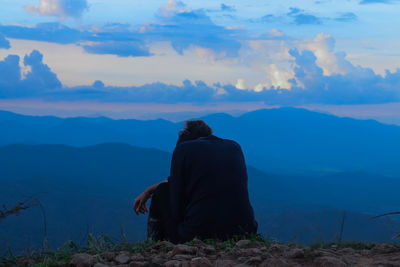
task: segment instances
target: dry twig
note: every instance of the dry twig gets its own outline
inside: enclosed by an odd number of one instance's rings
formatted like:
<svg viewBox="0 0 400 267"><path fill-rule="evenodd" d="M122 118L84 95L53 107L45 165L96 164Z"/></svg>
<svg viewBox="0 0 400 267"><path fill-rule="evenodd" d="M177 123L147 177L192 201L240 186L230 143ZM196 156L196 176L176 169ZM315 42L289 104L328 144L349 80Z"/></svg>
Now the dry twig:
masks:
<svg viewBox="0 0 400 267"><path fill-rule="evenodd" d="M19 202L10 208L7 208L7 207L4 203L0 209L0 220L5 218L11 215L19 215L21 211L22 211L34 206L37 206L37 202L35 198L33 197L26 197L26 199L22 201L17 201Z"/></svg>

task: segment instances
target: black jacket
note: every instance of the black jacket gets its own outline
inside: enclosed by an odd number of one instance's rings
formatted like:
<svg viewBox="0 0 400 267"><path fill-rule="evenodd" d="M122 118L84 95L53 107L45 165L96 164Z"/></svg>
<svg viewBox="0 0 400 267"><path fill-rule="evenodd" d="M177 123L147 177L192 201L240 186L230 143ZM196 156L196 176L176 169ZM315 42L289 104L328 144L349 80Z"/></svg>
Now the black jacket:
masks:
<svg viewBox="0 0 400 267"><path fill-rule="evenodd" d="M235 235L250 234L255 234L257 230L257 223L254 218L254 212L249 200L247 181L248 181L246 166L244 156L239 144L231 140L222 139L212 135L207 137L181 143L176 146L172 158L170 176L168 180L170 191L170 202L172 218L178 225L178 234L180 241L187 241L196 237L226 239Z"/></svg>

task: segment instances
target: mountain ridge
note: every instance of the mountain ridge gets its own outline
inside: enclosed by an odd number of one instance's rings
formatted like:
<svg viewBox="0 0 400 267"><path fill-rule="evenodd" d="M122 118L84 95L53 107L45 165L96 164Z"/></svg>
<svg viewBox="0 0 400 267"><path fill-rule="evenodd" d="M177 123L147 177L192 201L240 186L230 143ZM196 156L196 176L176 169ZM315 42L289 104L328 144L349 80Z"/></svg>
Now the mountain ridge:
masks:
<svg viewBox="0 0 400 267"><path fill-rule="evenodd" d="M313 172L317 174L352 171L363 171L379 173L387 176L400 177L400 161L396 155L400 149L400 127L395 125L386 125L373 120L360 120L349 118L343 118L328 114L314 112L305 109L287 108L258 110L235 117L222 113L214 114L202 117L214 130L215 135L236 141L241 145L249 164L267 172L291 174L308 174ZM108 142L120 142L142 147L151 147L170 152L174 149L179 131L184 124L163 120L115 120L107 118L89 118L81 117L64 119L52 117L34 117L15 115L14 120L0 115L0 145L15 143L52 144L64 144L76 146L85 146ZM13 117L12 113L6 113Z"/></svg>
<svg viewBox="0 0 400 267"><path fill-rule="evenodd" d="M119 235L120 223L124 222L128 225L127 236L134 240L143 240L145 231L145 217L136 217L132 211L133 199L150 185L166 179L169 173L171 154L155 149L133 147L129 144L109 143L85 147L75 147L64 145L10 145L0 148L0 166L1 172L0 203L11 205L27 196L37 195L46 210L48 225L49 240L52 244L60 245L67 239L69 234L75 239L82 235L87 227L86 223L95 228L97 233ZM307 226L308 230L298 237L298 243L308 243L316 241L320 233L315 229L323 229L325 240L329 241L337 235L338 219L347 210L347 220L343 239L357 239L382 242L389 239L394 235L392 227L385 219L374 221L369 220L373 215L399 209L397 189L400 185L400 179L385 178L391 181L383 182L382 177L371 175L371 179L364 180L364 173L336 174L343 177L339 180L335 176L319 181L322 177L286 176L267 173L248 165L248 189L260 228L260 232L278 239L286 241ZM37 208L3 221L0 235L5 236L12 245L25 244L28 237L40 244L41 236L40 231L32 237L32 233L42 229L41 213ZM8 233L20 233L14 237ZM358 230L361 223L364 227ZM397 225L397 220L391 222ZM360 191L355 194L354 189Z"/></svg>

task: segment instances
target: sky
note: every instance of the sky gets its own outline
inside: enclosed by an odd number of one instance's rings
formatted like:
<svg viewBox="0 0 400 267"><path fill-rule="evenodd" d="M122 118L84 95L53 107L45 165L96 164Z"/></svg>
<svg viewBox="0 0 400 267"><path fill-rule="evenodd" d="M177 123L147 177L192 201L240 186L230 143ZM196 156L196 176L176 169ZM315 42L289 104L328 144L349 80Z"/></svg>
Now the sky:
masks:
<svg viewBox="0 0 400 267"><path fill-rule="evenodd" d="M104 115L116 118L151 118L162 117L179 120L185 117L214 112L225 112L237 114L256 109L284 106L294 106L359 118L373 118L383 122L400 124L400 27L400 0L287 0L279 1L265 0L231 1L123 0L1 0L0 5L0 109L33 115L92 116Z"/></svg>

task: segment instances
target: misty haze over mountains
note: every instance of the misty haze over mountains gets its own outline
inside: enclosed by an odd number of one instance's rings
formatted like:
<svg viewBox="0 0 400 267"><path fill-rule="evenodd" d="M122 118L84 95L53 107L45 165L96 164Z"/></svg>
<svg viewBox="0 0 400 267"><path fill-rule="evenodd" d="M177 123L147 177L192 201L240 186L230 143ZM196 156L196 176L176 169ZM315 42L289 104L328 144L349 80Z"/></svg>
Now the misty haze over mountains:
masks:
<svg viewBox="0 0 400 267"><path fill-rule="evenodd" d="M400 164L397 156L400 149L400 126L387 125L371 120L359 120L334 116L301 109L289 108L274 109L254 111L235 117L225 114L215 114L202 117L214 130L216 135L224 138L233 139L240 143L246 155L247 163L267 172L297 174L302 173L309 174L313 172L317 174L334 172L351 171L366 171L395 177L400 176ZM177 141L177 133L183 124L160 120L143 121L137 120L114 120L103 117L95 118L86 118L82 117L62 119L55 117L41 117L23 116L8 112L0 112L0 145L19 143L30 144L65 144L75 146L84 146L112 142L120 142L142 147L156 148L171 153Z"/></svg>
<svg viewBox="0 0 400 267"><path fill-rule="evenodd" d="M355 240L388 242L400 226L397 220L369 220L372 215L399 210L400 167L398 153L400 146L400 127L333 116L295 108L282 108L270 110L261 110L234 117L224 114L209 115L202 118L212 127L217 136L236 140L241 144L248 164L250 197L260 226L259 232L278 240L304 243L336 241L343 212L347 210L343 240ZM165 179L168 175L171 156L181 124L162 120L147 121L129 120L113 120L106 118L72 118L40 117L24 116L8 112L0 112L0 203L11 205L25 196L36 195L44 205L47 214L49 243L57 247L70 238L79 242L89 233L120 235L122 223L130 240L141 240L145 238L146 217L134 215L132 209L133 199L149 185ZM6 249L7 245L20 249L41 244L43 224L40 210L34 207L18 216L1 221L0 235L6 242L0 243L0 249ZM290 240L299 232L303 232L295 240Z"/></svg>

